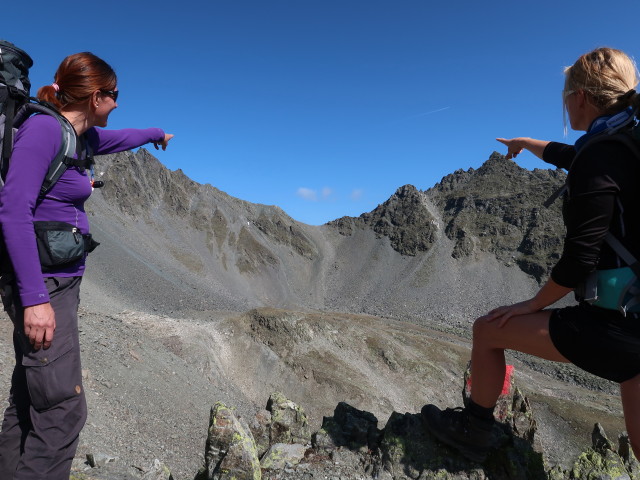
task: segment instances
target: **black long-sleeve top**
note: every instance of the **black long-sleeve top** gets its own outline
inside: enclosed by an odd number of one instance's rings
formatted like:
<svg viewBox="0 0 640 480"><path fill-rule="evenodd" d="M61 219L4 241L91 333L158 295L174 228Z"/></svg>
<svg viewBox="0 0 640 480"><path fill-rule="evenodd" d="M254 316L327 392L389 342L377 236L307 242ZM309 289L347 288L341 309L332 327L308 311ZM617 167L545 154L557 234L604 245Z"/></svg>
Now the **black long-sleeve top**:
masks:
<svg viewBox="0 0 640 480"><path fill-rule="evenodd" d="M593 270L617 268L626 265L603 240L609 230L636 258L640 258L640 161L626 145L619 141L605 140L584 146L578 157L574 146L553 142L549 143L543 153L544 161L568 170L568 194L564 197L563 216L567 231L561 258L552 270L551 277L556 283L569 288L576 288Z"/></svg>

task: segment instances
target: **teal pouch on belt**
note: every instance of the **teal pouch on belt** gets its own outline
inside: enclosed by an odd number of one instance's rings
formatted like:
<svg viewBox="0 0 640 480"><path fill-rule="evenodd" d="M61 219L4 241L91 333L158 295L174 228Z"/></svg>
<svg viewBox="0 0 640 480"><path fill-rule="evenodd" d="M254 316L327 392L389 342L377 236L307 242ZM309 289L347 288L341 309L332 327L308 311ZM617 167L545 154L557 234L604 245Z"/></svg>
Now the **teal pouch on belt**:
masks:
<svg viewBox="0 0 640 480"><path fill-rule="evenodd" d="M640 312L640 304L633 302L628 309L624 307L634 298L634 290L640 287L640 283L630 266L622 268L602 270L597 270L597 299L591 303L599 307L614 310L633 312Z"/></svg>

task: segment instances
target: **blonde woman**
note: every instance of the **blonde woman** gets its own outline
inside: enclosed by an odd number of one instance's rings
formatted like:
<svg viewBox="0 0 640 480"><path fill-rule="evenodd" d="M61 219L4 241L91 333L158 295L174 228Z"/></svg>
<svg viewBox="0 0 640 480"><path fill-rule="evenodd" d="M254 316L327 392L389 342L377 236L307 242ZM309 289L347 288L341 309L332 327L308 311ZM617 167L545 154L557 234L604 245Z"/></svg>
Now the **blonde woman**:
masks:
<svg viewBox="0 0 640 480"><path fill-rule="evenodd" d="M623 52L609 48L599 48L581 56L571 67L566 67L563 101L572 129L587 131L573 146L528 138L497 139L508 147L507 158L514 158L525 149L549 163L568 170L563 212L567 230L562 256L551 272L550 279L533 298L512 305L498 307L475 321L473 328L471 403L465 408L441 410L432 404L423 407L422 412L428 429L444 443L456 448L471 460L480 462L484 460L492 444L493 410L501 390L505 372L505 349L516 350L557 362L570 362L593 374L619 383L626 425L634 453L640 459L640 307L631 300L625 303L626 311L619 304L603 301L621 293L601 290L596 302L584 288L587 278L633 278L633 271L611 243L617 241L636 259L640 258L640 157L627 132L635 121L640 98L634 89L639 82L635 63ZM545 309L574 290L579 301L578 305L559 309Z"/></svg>

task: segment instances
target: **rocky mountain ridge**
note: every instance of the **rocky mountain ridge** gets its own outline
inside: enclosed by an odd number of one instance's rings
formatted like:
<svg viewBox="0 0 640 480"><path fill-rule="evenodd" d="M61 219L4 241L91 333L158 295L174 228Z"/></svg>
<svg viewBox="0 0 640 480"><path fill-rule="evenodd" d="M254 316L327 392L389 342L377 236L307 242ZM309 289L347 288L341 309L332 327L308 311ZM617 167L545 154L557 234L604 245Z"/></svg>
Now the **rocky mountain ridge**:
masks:
<svg viewBox="0 0 640 480"><path fill-rule="evenodd" d="M138 268L164 272L163 284L179 277L171 286L180 290L183 302L194 308L241 309L259 306L298 307L369 313L393 317L406 316L424 324L434 320L423 313L429 308L439 321L455 308L442 292L456 288L466 300L463 315L473 314L500 302L514 301L535 290L559 254L563 229L559 202L546 210L541 203L565 180L561 172L550 170L526 171L495 152L480 169L454 172L426 192L407 184L372 211L355 218L346 216L318 227L296 222L278 207L253 204L231 197L209 185L198 185L179 171L171 173L143 148L137 153L125 153L98 159L106 186L92 197L89 207L96 236L107 235L105 249L120 249L119 240L134 236L137 241L123 242L128 250L117 256L95 254L99 272L113 269L113 262L133 256ZM179 302L172 298L154 296L154 288L146 299L130 299L144 308L175 309ZM488 274L489 291L480 297L471 281L480 267ZM506 278L512 289L501 288ZM119 267L122 272L131 267L130 263ZM130 288L124 288L117 293L126 295ZM105 274L100 281L108 284Z"/></svg>
<svg viewBox="0 0 640 480"><path fill-rule="evenodd" d="M561 217L560 202L545 208L544 203L564 182L566 176L561 170L536 170L530 172L495 152L478 170L459 170L445 177L431 189L421 192L411 185L406 185L398 189L392 197L372 211L355 218L345 217L328 223L344 235L351 235L354 228L371 229L380 237L388 237L393 248L403 255L415 255L419 252L427 252L435 242L440 229L454 243L452 257L459 259L483 253L491 253L508 265L515 263L526 273L541 281L546 277L550 268L559 257L564 229Z"/></svg>

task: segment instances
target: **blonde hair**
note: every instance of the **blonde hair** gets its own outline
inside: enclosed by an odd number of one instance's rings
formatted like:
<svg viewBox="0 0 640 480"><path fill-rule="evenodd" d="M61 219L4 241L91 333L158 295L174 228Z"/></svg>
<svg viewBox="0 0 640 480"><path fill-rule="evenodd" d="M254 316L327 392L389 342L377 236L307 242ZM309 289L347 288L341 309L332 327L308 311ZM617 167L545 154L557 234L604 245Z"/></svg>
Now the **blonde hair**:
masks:
<svg viewBox="0 0 640 480"><path fill-rule="evenodd" d="M565 68L565 91L572 90L582 90L589 94L590 100L595 107L601 110L603 114L611 114L616 113L630 106L640 106L640 97L633 91L639 82L639 75L635 62L623 52L614 48L601 47L583 55L571 66Z"/></svg>

